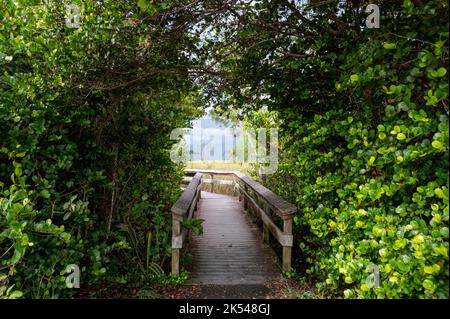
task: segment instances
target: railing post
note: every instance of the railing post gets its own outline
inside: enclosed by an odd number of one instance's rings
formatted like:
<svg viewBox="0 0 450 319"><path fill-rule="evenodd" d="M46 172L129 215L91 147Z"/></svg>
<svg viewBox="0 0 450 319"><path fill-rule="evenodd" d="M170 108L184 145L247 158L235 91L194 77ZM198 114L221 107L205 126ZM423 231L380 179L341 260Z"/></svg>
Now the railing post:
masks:
<svg viewBox="0 0 450 319"><path fill-rule="evenodd" d="M171 208L172 218L172 235L171 254L172 252L171 261L171 273L174 275L179 275L180 269L180 254L183 247L184 238L187 237L186 244L189 240L189 232L185 228L182 232L182 223L186 218L190 218L194 215L194 211L196 210L201 193L202 179L202 173L196 173L187 187L183 192L179 198Z"/></svg>
<svg viewBox="0 0 450 319"><path fill-rule="evenodd" d="M176 247L172 244L172 255L171 262L172 274L174 275L178 275L180 267L179 268L180 258L180 248ZM181 220L179 215L172 213L172 239L173 239L181 235Z"/></svg>
<svg viewBox="0 0 450 319"><path fill-rule="evenodd" d="M214 175L213 174L209 175L211 176L211 193L215 192L214 191Z"/></svg>
<svg viewBox="0 0 450 319"><path fill-rule="evenodd" d="M282 257L282 266L283 272L287 272L291 270L292 247L293 246L283 246ZM283 217L283 231L285 235L292 235L292 222L293 216L291 215L287 215Z"/></svg>

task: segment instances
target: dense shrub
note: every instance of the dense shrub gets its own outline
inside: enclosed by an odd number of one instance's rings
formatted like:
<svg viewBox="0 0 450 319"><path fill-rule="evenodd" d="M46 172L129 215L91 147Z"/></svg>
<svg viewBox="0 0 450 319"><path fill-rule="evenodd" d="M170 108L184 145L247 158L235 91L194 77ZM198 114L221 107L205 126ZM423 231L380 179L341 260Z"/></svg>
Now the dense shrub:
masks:
<svg viewBox="0 0 450 319"><path fill-rule="evenodd" d="M49 1L42 7L34 0L1 0L0 29L0 297L60 297L70 295L64 283L64 267L73 263L81 265L84 284L104 278L120 282L144 282L159 277L170 253L168 209L179 193L180 168L169 162L170 131L198 115L199 89L219 113L231 110L239 118L258 108L270 110L249 117L249 125L280 126L281 159L278 173L263 179L276 192L298 205L299 211L295 219L296 239L309 271L322 286L347 297L448 297L448 9L448 0L378 1L381 9L381 29L365 29L364 1L312 1L300 9L300 1L250 1L235 7L228 1L209 2L195 1L188 6L179 0L156 1L74 0L81 8L81 27L67 28L63 1ZM374 264L380 271L381 286L373 289L366 281Z"/></svg>
<svg viewBox="0 0 450 319"><path fill-rule="evenodd" d="M81 270L81 285L86 286L101 279L121 282L142 283L160 276L167 267L167 259L170 254L170 214L166 213L178 195L181 169L170 161L169 150L173 142L169 138L172 128L186 126L187 120L196 115L196 89L185 75L189 60L180 52L190 40L180 31L174 34L171 29L180 26L168 18L158 18L155 10L151 16L139 7L138 1L75 1L81 8L80 28L70 28L65 25L66 4L61 1L10 1L1 0L0 21L0 297L54 298L70 296L73 292L65 284L67 265L78 264Z"/></svg>
<svg viewBox="0 0 450 319"><path fill-rule="evenodd" d="M334 55L335 63L328 68L327 60L334 53L325 51L310 59L315 72L325 68L327 77L334 80L334 88L327 91L328 100L320 100L323 90L316 94L312 91L296 106L277 105L277 98L271 103L278 112L269 113L259 112L248 118L251 124L259 125L264 117L274 117L281 128L281 158L278 172L273 176L264 176L262 180L274 190L297 204L299 211L295 218L295 237L308 273L317 279L320 287L349 298L449 298L448 278L449 183L448 62L448 20L443 20L445 7L444 2L436 1L417 7L410 1L405 1L398 9L397 19L390 24L388 19L383 20L384 29L407 35L403 37L387 32L367 31L367 42L361 42L341 55ZM379 287L373 280L379 270ZM281 100L289 98L291 94L287 92ZM307 103L313 99L316 106ZM303 99L297 95L291 99ZM309 82L304 86L315 86Z"/></svg>
<svg viewBox="0 0 450 319"><path fill-rule="evenodd" d="M448 117L439 113L417 118L407 116L415 111L411 110L402 115L386 116L375 128L369 123L338 112L331 112L316 117L314 121L301 124L295 123L296 140L288 140L289 154L280 165L279 174L286 179L270 179L270 183L297 203L300 211L295 218L297 241L312 267L308 271L318 276L334 289L344 289L346 297L382 297L389 298L406 297L448 297ZM367 267L372 264L380 268L380 287L373 290L367 280L373 270ZM403 130L406 138L399 136Z"/></svg>

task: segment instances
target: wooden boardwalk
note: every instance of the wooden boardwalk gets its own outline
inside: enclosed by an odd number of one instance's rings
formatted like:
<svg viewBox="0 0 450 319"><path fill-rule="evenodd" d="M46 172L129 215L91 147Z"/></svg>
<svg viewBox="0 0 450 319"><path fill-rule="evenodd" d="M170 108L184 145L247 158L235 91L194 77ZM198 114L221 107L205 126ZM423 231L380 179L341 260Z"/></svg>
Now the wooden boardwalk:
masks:
<svg viewBox="0 0 450 319"><path fill-rule="evenodd" d="M198 209L194 217L204 219L202 236L194 236L190 237L189 251L193 257L193 263L191 267L191 278L187 284L214 285L262 285L271 280L280 277L281 270L276 261L276 256L270 247L262 242L262 231L255 225L251 221L244 211L242 203L235 197L202 191L202 197L198 204Z"/></svg>

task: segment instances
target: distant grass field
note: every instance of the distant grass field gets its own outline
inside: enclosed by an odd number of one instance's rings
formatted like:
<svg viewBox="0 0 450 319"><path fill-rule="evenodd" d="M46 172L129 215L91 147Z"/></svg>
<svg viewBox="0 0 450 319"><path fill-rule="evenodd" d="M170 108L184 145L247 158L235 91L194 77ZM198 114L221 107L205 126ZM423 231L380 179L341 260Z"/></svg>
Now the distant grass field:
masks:
<svg viewBox="0 0 450 319"><path fill-rule="evenodd" d="M215 160L213 161L190 161L186 163L186 168L191 169L204 169L217 170L240 171L243 173L247 173L252 167L247 163L242 163L229 161Z"/></svg>

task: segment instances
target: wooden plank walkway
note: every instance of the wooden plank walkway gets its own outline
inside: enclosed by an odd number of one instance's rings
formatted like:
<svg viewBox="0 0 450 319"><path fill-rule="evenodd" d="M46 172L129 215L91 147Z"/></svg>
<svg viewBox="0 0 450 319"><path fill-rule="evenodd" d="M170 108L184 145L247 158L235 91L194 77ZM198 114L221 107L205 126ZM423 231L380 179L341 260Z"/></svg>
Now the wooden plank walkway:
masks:
<svg viewBox="0 0 450 319"><path fill-rule="evenodd" d="M191 267L191 278L187 284L214 285L238 285L242 284L253 285L263 285L269 281L280 277L280 268L277 263L275 254L268 245L262 243L262 232L250 219L243 210L243 206L236 196L234 197L202 191L200 200L195 217L204 219L202 236L194 236L190 237L189 251L193 257L193 263Z"/></svg>

